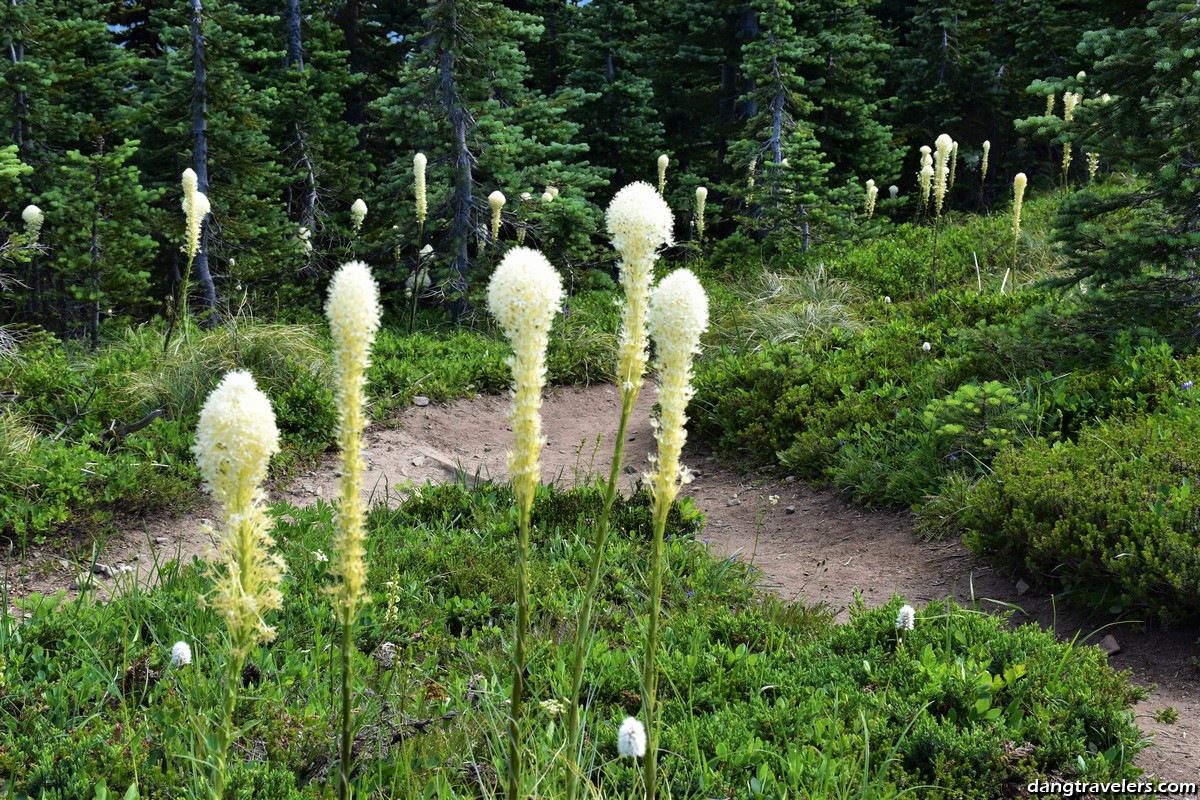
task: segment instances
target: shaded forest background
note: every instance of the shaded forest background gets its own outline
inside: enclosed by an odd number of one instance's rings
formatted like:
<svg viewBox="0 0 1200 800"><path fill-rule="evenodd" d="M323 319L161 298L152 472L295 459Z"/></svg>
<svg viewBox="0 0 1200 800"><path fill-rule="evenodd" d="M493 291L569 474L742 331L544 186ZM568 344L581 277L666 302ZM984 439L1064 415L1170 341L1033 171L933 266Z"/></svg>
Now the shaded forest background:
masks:
<svg viewBox="0 0 1200 800"><path fill-rule="evenodd" d="M1080 46L1089 31L1105 31L1106 40L1143 25L1151 16L1140 2L813 0L613 0L260 2L67 1L7 3L0 12L5 64L0 84L0 224L9 236L21 229L20 208L35 202L47 216L38 251L4 265L10 281L0 305L0 323L34 323L65 336L95 336L107 321L143 319L164 310L184 268L178 183L181 170L195 166L212 201L197 294L211 271L213 300L227 310L249 297L257 311L293 317L317 310L331 267L353 254L374 264L387 292L402 292L420 244L432 244L433 279L454 300L473 287L490 262L487 195L498 188L507 195L502 240L522 229L570 276L609 257L601 246L602 209L618 187L632 180L653 180L660 152L671 158L665 194L677 214L677 239L687 241L696 186L709 188L709 238L808 248L851 237L867 180L914 195L919 147L946 131L962 145L953 207L979 209L1007 196L1017 170L1045 183L1060 179L1061 151L1050 136L1024 135L1013 121L1045 114L1048 97L1069 84L1035 83L1092 69L1099 54ZM414 152L429 156L430 219L419 244L411 188ZM360 196L371 209L361 234L353 236L349 207ZM979 184L980 145L992 143L987 185ZM915 214L917 203L897 203L888 212L897 219ZM549 185L560 191L552 204L540 200Z"/></svg>

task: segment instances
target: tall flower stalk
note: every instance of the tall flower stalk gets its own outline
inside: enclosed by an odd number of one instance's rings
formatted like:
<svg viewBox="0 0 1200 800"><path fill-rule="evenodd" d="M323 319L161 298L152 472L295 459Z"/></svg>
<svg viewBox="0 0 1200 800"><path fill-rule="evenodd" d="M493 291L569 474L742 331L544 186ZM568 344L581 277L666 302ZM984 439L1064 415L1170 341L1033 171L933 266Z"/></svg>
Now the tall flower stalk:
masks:
<svg viewBox="0 0 1200 800"><path fill-rule="evenodd" d="M177 319L185 319L188 313L188 294L190 283L190 274L196 256L200 249L204 220L211 210L210 202L206 195L198 190L198 176L191 168L184 170L181 177L182 195L181 204L185 217L185 236L184 249L187 256L187 260L177 300L172 309L171 319L164 340L164 351L168 348Z"/></svg>
<svg viewBox="0 0 1200 800"><path fill-rule="evenodd" d="M665 193L666 175L667 168L669 164L669 159L668 155L664 153L659 156L657 161L658 171L658 191L661 196Z"/></svg>
<svg viewBox="0 0 1200 800"><path fill-rule="evenodd" d="M951 170L949 164L955 149L955 144L949 135L941 134L935 142L935 154L933 168L933 186L932 191L935 209L933 244L931 267L931 291L937 292L937 260L940 226L945 200L949 187L949 178Z"/></svg>
<svg viewBox="0 0 1200 800"><path fill-rule="evenodd" d="M706 187L701 186L697 188L695 192L696 206L696 221L697 241L702 247L705 225L705 209L708 192Z"/></svg>
<svg viewBox="0 0 1200 800"><path fill-rule="evenodd" d="M358 198L353 203L350 209L353 231L353 235L357 237L360 232L368 211L367 205L362 198Z"/></svg>
<svg viewBox="0 0 1200 800"><path fill-rule="evenodd" d="M1017 276L1017 257L1024 195L1027 185L1027 176L1022 172L1014 176L1013 188L1014 192L1013 209L1013 259L1012 264L1013 278L1015 287Z"/></svg>
<svg viewBox="0 0 1200 800"><path fill-rule="evenodd" d="M528 553L533 498L540 478L540 454L542 446L540 407L546 372L545 358L550 328L563 300L562 279L542 254L529 248L518 246L508 251L494 272L488 287L488 307L512 345L513 403L510 413L515 443L508 459L510 479L518 511L517 593L517 622L513 658L513 679L510 703L508 783L509 800L520 800L521 772L521 742L520 729L526 670L526 645L529 617Z"/></svg>
<svg viewBox="0 0 1200 800"><path fill-rule="evenodd" d="M334 613L342 630L341 653L341 754L338 773L338 797L345 800L351 796L350 779L352 768L353 721L352 711L354 626L361 609L370 598L365 591L365 507L362 499L363 461L361 454L362 435L365 427L365 387L371 347L380 322L378 288L366 264L354 260L341 266L331 282L325 308L334 345L339 421L338 433L342 462L342 475L334 546L336 553L333 573L340 581L329 590L333 597Z"/></svg>
<svg viewBox="0 0 1200 800"><path fill-rule="evenodd" d="M221 506L222 526L212 558L214 589L209 601L227 626L231 653L225 671L220 723L210 742L210 797L222 800L227 780L227 752L233 736L233 719L243 664L254 647L272 640L276 631L265 622L265 615L283 605L279 587L285 563L272 551L271 520L266 511L262 486L270 458L279 451L279 434L269 400L258 388L248 371L229 371L207 399L199 415L193 452L206 487Z"/></svg>
<svg viewBox="0 0 1200 800"><path fill-rule="evenodd" d="M983 194L988 171L990 150L991 145L989 140L984 140L982 147L981 176L980 181L980 199L981 205L983 200Z"/></svg>
<svg viewBox="0 0 1200 800"><path fill-rule="evenodd" d="M921 156L921 167L918 173L918 180L921 192L921 207L922 213L928 213L934 177L932 150L927 144L920 148Z"/></svg>
<svg viewBox="0 0 1200 800"><path fill-rule="evenodd" d="M678 463L686 438L686 408L694 392L691 382L693 357L698 352L700 337L708 326L708 306L706 293L693 273L682 268L664 278L656 288L651 298L647 323L656 346L660 384L658 392L660 415L656 428L657 454L649 479L653 497L653 531L650 570L650 595L643 677L643 711L648 740L644 765L644 780L647 800L655 799L657 772L657 745L656 708L657 686L656 657L662 590L663 541L667 516L682 483L690 482L690 474Z"/></svg>
<svg viewBox="0 0 1200 800"><path fill-rule="evenodd" d="M584 667L590 643L591 623L595 597L602 575L611 512L618 485L628 422L640 394L648 358L647 316L654 264L660 247L672 244L673 216L661 194L644 182L627 185L616 194L607 211L606 222L613 246L620 256L620 279L625 296L621 311L621 326L616 374L621 394L622 406L609 477L604 489L602 509L592 542L592 555L588 581L578 613L572 665L571 695L567 710L568 752L567 799L575 800L582 771L580 700ZM696 190L701 214L703 209L700 190Z"/></svg>
<svg viewBox="0 0 1200 800"><path fill-rule="evenodd" d="M427 198L426 175L427 158L423 153L417 152L413 158L415 211L418 223L418 231L416 245L418 255L410 277L414 288L410 300L407 332L411 335L414 329L416 312L420 293L415 289L419 281L420 271L422 266L423 238L424 227L427 216Z"/></svg>
<svg viewBox="0 0 1200 800"><path fill-rule="evenodd" d="M1063 101L1064 109L1063 114L1064 122L1070 123L1073 118L1073 113L1079 102L1081 97L1080 93L1065 92L1063 96ZM1063 186L1066 187L1069 181L1069 170L1072 159L1072 149L1070 141L1064 138L1063 147L1062 168Z"/></svg>
<svg viewBox="0 0 1200 800"><path fill-rule="evenodd" d="M866 186L865 206L864 208L867 219L871 219L873 216L878 195L878 188L873 179L868 179Z"/></svg>
<svg viewBox="0 0 1200 800"><path fill-rule="evenodd" d="M498 246L498 242L500 230L502 209L506 203L506 196L499 190L495 190L489 195L488 200L492 214L491 221L491 237L493 252Z"/></svg>

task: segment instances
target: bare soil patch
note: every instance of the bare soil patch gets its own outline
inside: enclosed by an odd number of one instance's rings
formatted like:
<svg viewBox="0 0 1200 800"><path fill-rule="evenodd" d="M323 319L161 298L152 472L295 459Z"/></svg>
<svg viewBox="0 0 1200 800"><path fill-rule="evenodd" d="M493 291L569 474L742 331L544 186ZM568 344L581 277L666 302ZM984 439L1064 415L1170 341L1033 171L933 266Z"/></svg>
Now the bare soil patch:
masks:
<svg viewBox="0 0 1200 800"><path fill-rule="evenodd" d="M924 544L914 539L908 514L860 508L827 491L810 489L790 479L756 479L727 470L704 452L691 447L684 460L698 474L687 490L708 518L706 533L717 557L748 559L762 572L763 587L788 600L828 604L844 622L858 594L868 607L884 603L897 593L916 605L947 596L990 613L1014 608L1013 623L1034 622L1081 646L1093 646L1112 634L1121 649L1109 657L1114 668L1131 670L1135 682L1155 688L1135 710L1140 727L1155 736L1154 744L1138 757L1139 764L1162 780L1200 783L1200 672L1191 662L1197 655L1197 629L1162 631L1142 626L1135 621L1089 620L1038 588L1018 590L1018 579L973 558L957 540ZM506 479L506 454L511 442L507 396L484 396L444 406L413 407L367 433L367 496L374 502L399 502L398 484L455 479ZM549 390L543 404L543 479L569 485L598 474L607 476L620 403L613 386ZM216 513L211 504L202 504L187 515L138 522L107 541L98 558L115 576L92 575L101 598L123 580L154 581L155 562L203 555L209 545L202 523ZM34 551L11 571L8 582L12 593L75 591L80 566L50 553ZM639 477L655 447L648 415L656 393L647 385L627 433L624 475L630 487ZM271 495L299 506L337 495L337 462L332 457ZM1179 717L1172 725L1155 720L1156 710L1173 707Z"/></svg>

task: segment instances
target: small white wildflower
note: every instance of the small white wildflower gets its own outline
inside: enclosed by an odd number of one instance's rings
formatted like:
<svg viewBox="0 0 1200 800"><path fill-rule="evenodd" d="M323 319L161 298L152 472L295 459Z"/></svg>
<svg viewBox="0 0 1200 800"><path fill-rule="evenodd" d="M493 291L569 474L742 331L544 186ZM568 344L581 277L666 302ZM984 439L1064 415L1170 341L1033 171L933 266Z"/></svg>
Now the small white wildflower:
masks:
<svg viewBox="0 0 1200 800"><path fill-rule="evenodd" d="M887 304L891 304L892 302L892 298L891 300L890 296L885 296L884 299L884 303Z"/></svg>
<svg viewBox="0 0 1200 800"><path fill-rule="evenodd" d="M898 198L899 192L899 187L895 185L889 185L889 191L890 199L894 200Z"/></svg>
<svg viewBox="0 0 1200 800"><path fill-rule="evenodd" d="M556 699L548 699L540 702L539 706L552 717L557 717L563 714L565 710L565 705L560 701Z"/></svg>
<svg viewBox="0 0 1200 800"><path fill-rule="evenodd" d="M171 667L180 667L190 665L192 660L192 655L190 647L185 641L178 641L173 645L170 656Z"/></svg>
<svg viewBox="0 0 1200 800"><path fill-rule="evenodd" d="M353 224L355 235L359 231L364 221L368 211L366 203L363 199L359 198L354 201L351 207L350 212Z"/></svg>
<svg viewBox="0 0 1200 800"><path fill-rule="evenodd" d="M930 342L927 341L922 344L922 350L926 352L932 351L931 350L931 346Z"/></svg>
<svg viewBox="0 0 1200 800"><path fill-rule="evenodd" d="M312 553L314 560L321 563L325 563L329 561L328 556L320 549L315 549Z"/></svg>
<svg viewBox="0 0 1200 800"><path fill-rule="evenodd" d="M647 743L645 730L642 722L633 717L627 717L620 726L618 734L618 751L620 755L635 758L645 757Z"/></svg>
<svg viewBox="0 0 1200 800"><path fill-rule="evenodd" d="M896 628L901 631L910 631L914 629L915 623L915 610L911 605L905 604L899 610L896 620Z"/></svg>
<svg viewBox="0 0 1200 800"><path fill-rule="evenodd" d="M779 495L771 495L767 498L771 506L776 506L779 500Z"/></svg>

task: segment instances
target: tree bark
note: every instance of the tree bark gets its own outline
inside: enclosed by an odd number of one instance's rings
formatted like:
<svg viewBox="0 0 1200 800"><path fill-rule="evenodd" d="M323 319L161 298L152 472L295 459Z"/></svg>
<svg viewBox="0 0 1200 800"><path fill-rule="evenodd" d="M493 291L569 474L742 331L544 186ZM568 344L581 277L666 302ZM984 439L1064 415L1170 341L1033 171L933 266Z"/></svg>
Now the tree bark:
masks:
<svg viewBox="0 0 1200 800"><path fill-rule="evenodd" d="M452 42L443 37L440 64L440 77L444 103L455 138L455 188L451 201L452 221L450 233L451 247L454 256L451 266L450 287L453 294L452 311L457 320L466 312L467 274L469 270L469 246L471 231L472 194L473 186L473 159L467 142L468 132L472 122L457 88L455 69L456 58ZM451 2L450 30L457 28L457 3Z"/></svg>
<svg viewBox="0 0 1200 800"><path fill-rule="evenodd" d="M204 40L202 30L202 11L201 0L192 0L193 14L191 29L193 52L193 168L197 175L199 192L209 195L209 185L207 168L208 152L206 113L207 87L207 73L204 52ZM200 246L194 261L196 276L202 286L205 305L210 311L216 307L215 285L208 264L209 220L207 214L202 227ZM182 286L180 291L187 292L190 287Z"/></svg>
<svg viewBox="0 0 1200 800"><path fill-rule="evenodd" d="M294 136L297 143L305 178L305 189L300 214L300 224L313 233L315 226L315 211L317 200L317 187L314 168L309 152L301 123L298 121L294 127ZM300 4L300 0L286 0L286 66L301 73L305 70L303 56Z"/></svg>

